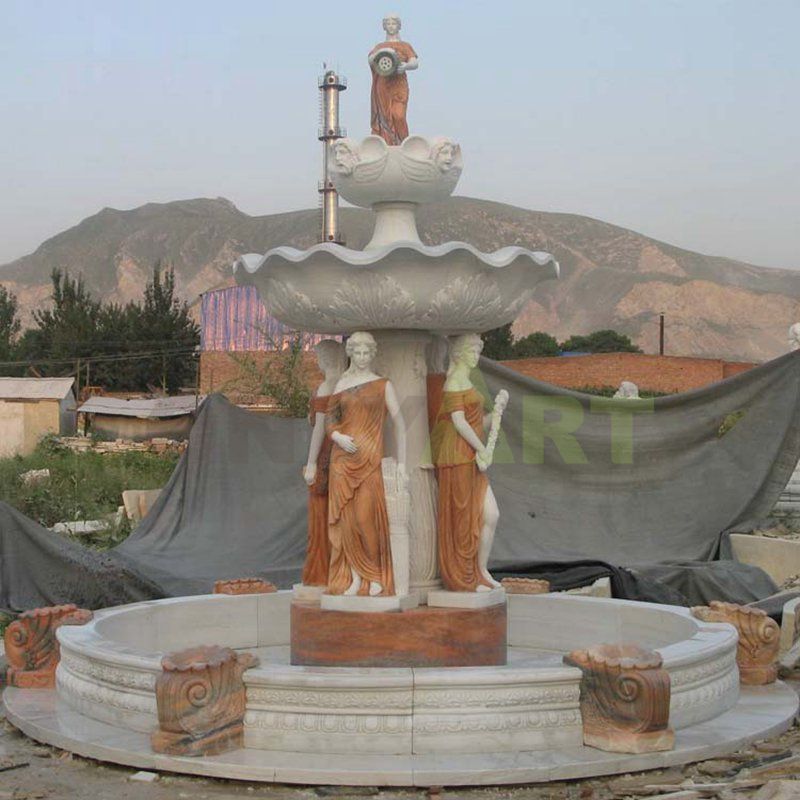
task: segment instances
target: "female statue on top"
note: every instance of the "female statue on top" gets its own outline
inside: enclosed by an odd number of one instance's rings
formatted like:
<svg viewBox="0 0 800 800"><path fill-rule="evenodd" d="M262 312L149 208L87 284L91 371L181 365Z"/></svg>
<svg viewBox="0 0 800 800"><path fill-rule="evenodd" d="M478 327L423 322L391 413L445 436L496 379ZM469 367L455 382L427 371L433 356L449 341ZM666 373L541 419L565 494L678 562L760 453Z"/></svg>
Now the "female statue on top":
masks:
<svg viewBox="0 0 800 800"><path fill-rule="evenodd" d="M375 46L369 54L369 63L372 70L371 113L371 129L373 134L382 137L389 146L400 145L409 134L406 116L409 92L406 72L418 68L418 58L412 46L400 39L401 19L395 14L389 14L383 20L383 28L386 33L385 41Z"/></svg>

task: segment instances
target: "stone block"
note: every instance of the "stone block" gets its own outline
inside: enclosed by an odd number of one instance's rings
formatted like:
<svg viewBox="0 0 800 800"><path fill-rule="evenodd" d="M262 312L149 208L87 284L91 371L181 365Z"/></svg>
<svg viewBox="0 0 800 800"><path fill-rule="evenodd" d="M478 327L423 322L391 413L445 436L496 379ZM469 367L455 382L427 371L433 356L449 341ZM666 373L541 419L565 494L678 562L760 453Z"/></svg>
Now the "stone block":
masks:
<svg viewBox="0 0 800 800"><path fill-rule="evenodd" d="M151 735L151 744L154 752L172 755L195 756L213 755L244 747L244 718L246 707L246 691L242 677L245 670L257 664L258 660L254 655L216 646L200 646L165 656L162 660L162 674L156 679L156 696L159 724L159 729Z"/></svg>
<svg viewBox="0 0 800 800"><path fill-rule="evenodd" d="M410 610L418 605L418 599L416 595L383 595L379 596L335 595L323 593L320 598L321 608L326 610L363 613L375 613Z"/></svg>
<svg viewBox="0 0 800 800"><path fill-rule="evenodd" d="M501 587L484 592L455 592L444 590L435 590L428 593L427 604L431 607L460 608L469 608L474 609L505 604L506 600L506 594L505 589Z"/></svg>
<svg viewBox="0 0 800 800"><path fill-rule="evenodd" d="M669 728L670 690L670 678L658 653L640 648L631 644L601 644L582 650L575 650L564 657L564 663L581 669L581 708L584 744L604 751L627 753L642 753L673 749L674 745L674 732Z"/></svg>
<svg viewBox="0 0 800 800"><path fill-rule="evenodd" d="M762 685L774 682L777 678L780 641L780 627L763 610L719 601L712 601L708 606L692 607L692 614L697 618L707 622L724 622L733 625L737 630L739 637L737 649L737 664L739 668L740 680L743 685Z"/></svg>
<svg viewBox="0 0 800 800"><path fill-rule="evenodd" d="M507 594L544 594L550 592L550 582L545 580L520 577L506 577L501 580L501 585Z"/></svg>
<svg viewBox="0 0 800 800"><path fill-rule="evenodd" d="M5 629L4 640L6 658L9 665L6 678L8 685L20 688L53 688L55 684L55 674L60 658L60 649L55 633L61 625L82 625L92 619L92 612L72 604L40 608L24 612Z"/></svg>
<svg viewBox="0 0 800 800"><path fill-rule="evenodd" d="M264 594L277 592L277 587L270 582L257 578L239 578L241 579L220 580L215 582L213 593L218 594L238 595L253 594Z"/></svg>

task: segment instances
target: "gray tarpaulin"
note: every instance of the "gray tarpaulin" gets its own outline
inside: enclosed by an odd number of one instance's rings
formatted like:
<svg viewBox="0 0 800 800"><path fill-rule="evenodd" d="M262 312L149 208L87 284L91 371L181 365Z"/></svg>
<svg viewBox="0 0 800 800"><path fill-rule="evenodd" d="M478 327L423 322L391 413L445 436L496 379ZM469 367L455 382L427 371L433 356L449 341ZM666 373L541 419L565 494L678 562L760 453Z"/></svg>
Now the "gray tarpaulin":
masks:
<svg viewBox="0 0 800 800"><path fill-rule="evenodd" d="M704 563L716 555L723 532L749 529L768 514L800 456L800 353L792 353L723 382L696 391L639 403L598 399L535 381L483 358L479 368L491 394L504 387L511 395L491 477L502 514L492 558L495 568L523 572L542 562L591 561L634 567L635 573L664 579L694 602L712 596L743 602L768 595L775 587L762 571L729 562ZM128 540L107 556L83 550L16 516L0 516L0 607L15 608L69 599L88 605L129 602L142 593L173 595L209 591L215 579L259 574L285 587L298 578L304 554L306 489L299 472L307 454L308 422L256 415L234 407L220 396L211 396L201 408L187 450L155 506ZM65 585L76 594L64 598Z"/></svg>

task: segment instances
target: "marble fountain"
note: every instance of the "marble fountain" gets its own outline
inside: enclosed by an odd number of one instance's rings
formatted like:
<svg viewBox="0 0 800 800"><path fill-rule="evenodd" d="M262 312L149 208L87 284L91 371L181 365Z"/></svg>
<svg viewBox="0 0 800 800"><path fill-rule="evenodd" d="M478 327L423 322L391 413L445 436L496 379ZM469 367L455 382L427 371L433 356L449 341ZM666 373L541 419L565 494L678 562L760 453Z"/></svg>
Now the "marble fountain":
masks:
<svg viewBox="0 0 800 800"><path fill-rule="evenodd" d="M533 581L494 582L485 567L497 520L486 503L491 447L507 398L496 397L485 444L474 440L468 487L479 487L482 509L467 565L454 566L452 542L463 557L462 524L448 531L442 475L451 465L432 453L431 398L439 375L441 396L469 394L468 374L479 352L474 335L514 320L541 281L559 277L552 255L515 246L484 254L466 243L422 244L416 228L417 206L450 196L463 169L461 149L450 138L407 135L404 106L387 110L381 98L402 96L391 82L418 65L414 50L399 38L399 19L385 18L386 40L373 50L373 134L362 141L339 139L332 152L331 179L344 199L375 211L375 233L363 251L328 241L305 250L286 247L241 257L234 268L238 283L256 285L271 314L300 331L354 335L348 345L351 367L334 375L318 421L331 443L327 501L333 504L355 440L365 449L365 430L345 426L361 387L381 388L380 412L393 423L368 478L384 488L357 500L382 531L365 551L380 569L354 548L340 516L322 514L332 533L313 540L309 521L309 560L324 547L324 577L314 582L307 564L302 584L283 592L257 579L222 582L215 594L174 598L84 613L70 606L28 612L7 629L5 640L11 670L3 701L8 720L31 737L84 756L139 768L257 781L310 784L427 786L541 782L654 768L717 756L789 728L798 709L797 695L776 679L777 626L762 614L724 604L692 609L546 592ZM305 470L311 493L317 485L322 432ZM324 429L334 402L345 423ZM455 413L434 417L445 426L459 424ZM443 363L443 337L450 337L450 365ZM341 503L355 503L358 486Z"/></svg>

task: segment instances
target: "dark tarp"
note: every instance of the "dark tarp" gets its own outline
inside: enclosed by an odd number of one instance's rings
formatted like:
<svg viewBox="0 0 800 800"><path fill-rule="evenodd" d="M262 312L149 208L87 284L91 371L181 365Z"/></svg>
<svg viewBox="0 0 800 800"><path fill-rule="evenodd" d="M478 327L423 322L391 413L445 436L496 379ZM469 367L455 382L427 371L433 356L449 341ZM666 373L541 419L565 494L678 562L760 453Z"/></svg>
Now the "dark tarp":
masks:
<svg viewBox="0 0 800 800"><path fill-rule="evenodd" d="M706 563L717 555L723 532L750 529L768 514L800 456L800 352L792 353L727 380L695 391L648 401L598 399L530 379L486 359L481 360L481 375L491 394L506 387L511 397L490 478L502 512L493 554L493 568L502 573L552 574L564 585L585 582L593 575L610 574L617 595L673 602L701 602L716 597L744 603L774 593L774 584L762 571L727 561ZM308 422L253 414L234 407L220 396L211 396L201 407L187 450L154 508L127 541L107 556L83 550L18 517L0 517L0 606L17 609L64 600L62 587L75 587L71 600L95 607L135 599L144 574L163 595L204 592L219 578L259 575L286 587L298 578L304 554L306 488L299 473L307 455ZM30 585L23 604L19 600L22 585Z"/></svg>
<svg viewBox="0 0 800 800"><path fill-rule="evenodd" d="M113 554L95 551L68 540L41 526L4 502L0 502L0 610L19 612L30 608L74 602L82 607L97 608L164 597L161 588L132 569L124 567Z"/></svg>
<svg viewBox="0 0 800 800"><path fill-rule="evenodd" d="M203 404L193 427L188 448L155 505L133 533L115 551L117 555L158 582L169 595L195 594L210 591L214 580L258 575L285 587L298 580L304 559L307 491L301 472L307 458L310 427L306 420L255 414L232 405L221 395L211 395Z"/></svg>

